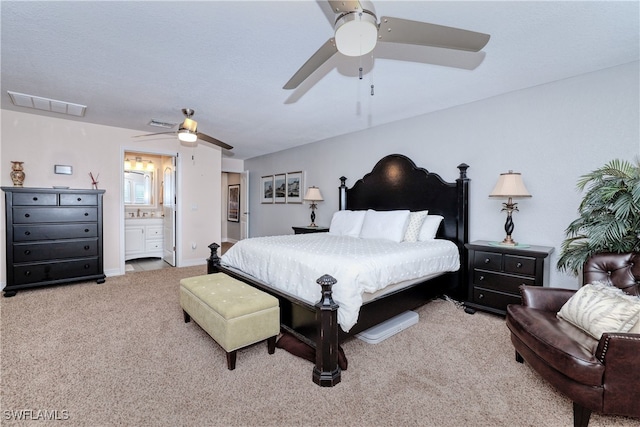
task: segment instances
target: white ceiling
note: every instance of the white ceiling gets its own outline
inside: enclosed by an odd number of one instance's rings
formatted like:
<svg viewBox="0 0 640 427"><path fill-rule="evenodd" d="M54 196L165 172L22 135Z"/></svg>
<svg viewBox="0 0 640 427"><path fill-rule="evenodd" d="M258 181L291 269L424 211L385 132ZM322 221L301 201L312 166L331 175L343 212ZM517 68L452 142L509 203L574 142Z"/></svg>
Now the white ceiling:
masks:
<svg viewBox="0 0 640 427"><path fill-rule="evenodd" d="M1 1L1 64L2 108L138 130L142 133L163 131L147 124L152 119L176 123L183 120L181 108L194 108L199 130L236 147L227 155L245 159L537 85L639 60L640 44L640 1L539 2L373 1L376 14L451 26L491 34L491 39L481 54L445 51L436 48L381 45L374 50L375 60L363 59L364 79L357 79L358 60L337 54L295 91L282 90L283 85L333 33L325 0L314 1L96 2L13 2ZM85 117L77 118L13 106L6 91L14 91L88 106ZM429 62L463 65L483 61L473 70L440 66ZM391 56L409 58L423 62L382 59ZM370 84L375 86L375 96L370 96Z"/></svg>

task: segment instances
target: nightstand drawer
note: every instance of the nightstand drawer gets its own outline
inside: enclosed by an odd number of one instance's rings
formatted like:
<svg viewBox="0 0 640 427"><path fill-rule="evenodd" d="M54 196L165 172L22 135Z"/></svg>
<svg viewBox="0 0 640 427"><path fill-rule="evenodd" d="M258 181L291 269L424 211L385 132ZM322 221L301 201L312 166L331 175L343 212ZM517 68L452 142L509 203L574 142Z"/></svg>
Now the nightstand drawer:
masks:
<svg viewBox="0 0 640 427"><path fill-rule="evenodd" d="M476 303L485 306L506 311L507 305L512 304L521 304L521 297L519 295L512 295L480 288L475 288L473 298Z"/></svg>
<svg viewBox="0 0 640 427"><path fill-rule="evenodd" d="M536 285L535 279L531 277L508 275L482 270L475 269L473 273L473 282L475 286L502 291L508 293L519 294L519 285Z"/></svg>
<svg viewBox="0 0 640 427"><path fill-rule="evenodd" d="M502 254L493 252L475 251L473 266L474 268L478 268L486 270L501 271L502 269Z"/></svg>
<svg viewBox="0 0 640 427"><path fill-rule="evenodd" d="M510 273L514 273L524 275L535 275L536 259L532 257L518 256L504 254L504 271Z"/></svg>

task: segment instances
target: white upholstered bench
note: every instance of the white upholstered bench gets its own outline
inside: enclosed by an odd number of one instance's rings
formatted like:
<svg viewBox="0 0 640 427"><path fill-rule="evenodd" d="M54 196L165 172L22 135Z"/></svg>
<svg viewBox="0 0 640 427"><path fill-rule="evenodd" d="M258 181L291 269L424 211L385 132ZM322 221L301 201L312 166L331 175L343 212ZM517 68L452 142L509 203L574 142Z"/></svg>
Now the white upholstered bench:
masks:
<svg viewBox="0 0 640 427"><path fill-rule="evenodd" d="M267 340L269 354L274 354L276 339L280 329L279 306L277 298L248 285L223 273L214 273L180 280L180 304L183 310L185 323L190 322L191 318L204 330L225 350L227 358L227 366L229 370L235 369L237 350L263 340Z"/></svg>

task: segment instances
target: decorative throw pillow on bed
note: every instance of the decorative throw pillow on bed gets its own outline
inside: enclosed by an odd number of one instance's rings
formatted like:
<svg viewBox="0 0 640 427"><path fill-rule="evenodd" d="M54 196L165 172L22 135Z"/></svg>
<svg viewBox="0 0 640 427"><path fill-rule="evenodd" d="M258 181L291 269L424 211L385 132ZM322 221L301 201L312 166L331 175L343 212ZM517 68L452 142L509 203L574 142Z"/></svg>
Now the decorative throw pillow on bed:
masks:
<svg viewBox="0 0 640 427"><path fill-rule="evenodd" d="M427 209L426 211L411 212L409 217L409 221L407 226L403 240L407 242L417 242L421 228L428 213Z"/></svg>
<svg viewBox="0 0 640 427"><path fill-rule="evenodd" d="M427 215L422 225L418 239L420 241L432 240L435 239L437 232L444 217L437 215Z"/></svg>
<svg viewBox="0 0 640 427"><path fill-rule="evenodd" d="M329 234L340 235L345 235L357 237L360 235L366 211L360 211L342 210L334 213L330 225Z"/></svg>
<svg viewBox="0 0 640 427"><path fill-rule="evenodd" d="M630 296L614 286L599 282L583 285L566 303L557 314L558 317L576 326L595 338L599 340L604 332L628 332L636 323L640 314L640 297Z"/></svg>
<svg viewBox="0 0 640 427"><path fill-rule="evenodd" d="M385 239L397 242L402 242L409 219L410 211L406 210L383 211L367 210L361 230L360 237L374 239Z"/></svg>

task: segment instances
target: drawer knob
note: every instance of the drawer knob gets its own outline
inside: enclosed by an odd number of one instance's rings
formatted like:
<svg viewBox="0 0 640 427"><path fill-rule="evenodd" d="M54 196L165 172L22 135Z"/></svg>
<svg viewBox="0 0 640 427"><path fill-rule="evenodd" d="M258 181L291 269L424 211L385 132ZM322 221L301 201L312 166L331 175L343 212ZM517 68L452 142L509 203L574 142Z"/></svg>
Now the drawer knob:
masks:
<svg viewBox="0 0 640 427"><path fill-rule="evenodd" d="M88 214L90 213L85 212L84 215L85 217L90 215Z"/></svg>
<svg viewBox="0 0 640 427"><path fill-rule="evenodd" d="M519 261L516 265L517 268L522 268L523 264L520 262Z"/></svg>
<svg viewBox="0 0 640 427"><path fill-rule="evenodd" d="M38 199L38 197L33 197L33 201L37 201Z"/></svg>
<svg viewBox="0 0 640 427"><path fill-rule="evenodd" d="M481 281L485 280L485 276L480 276L479 279Z"/></svg>
<svg viewBox="0 0 640 427"><path fill-rule="evenodd" d="M84 248L85 250L89 250L90 248L90 246L89 245L85 245Z"/></svg>
<svg viewBox="0 0 640 427"><path fill-rule="evenodd" d="M26 255L30 255L31 253L31 251L29 250L25 250L24 253Z"/></svg>
<svg viewBox="0 0 640 427"><path fill-rule="evenodd" d="M478 295L478 299L483 299L484 297L484 293L483 295L482 293Z"/></svg>
<svg viewBox="0 0 640 427"><path fill-rule="evenodd" d="M78 197L77 200L79 202L83 199L80 197Z"/></svg>
<svg viewBox="0 0 640 427"><path fill-rule="evenodd" d="M24 272L25 277L26 276L30 276L31 274L32 273L28 270Z"/></svg>
<svg viewBox="0 0 640 427"><path fill-rule="evenodd" d="M90 264L85 264L84 267L84 269L89 269L90 268Z"/></svg>
<svg viewBox="0 0 640 427"><path fill-rule="evenodd" d="M84 229L85 232L89 232L91 230L87 229Z"/></svg>
<svg viewBox="0 0 640 427"><path fill-rule="evenodd" d="M489 258L485 258L484 262L485 264L489 264L490 263L490 259Z"/></svg>
<svg viewBox="0 0 640 427"><path fill-rule="evenodd" d="M25 235L29 236L31 234L30 231L25 231Z"/></svg>
<svg viewBox="0 0 640 427"><path fill-rule="evenodd" d="M29 218L30 216L29 212L28 214L27 212L25 215L26 218Z"/></svg>

